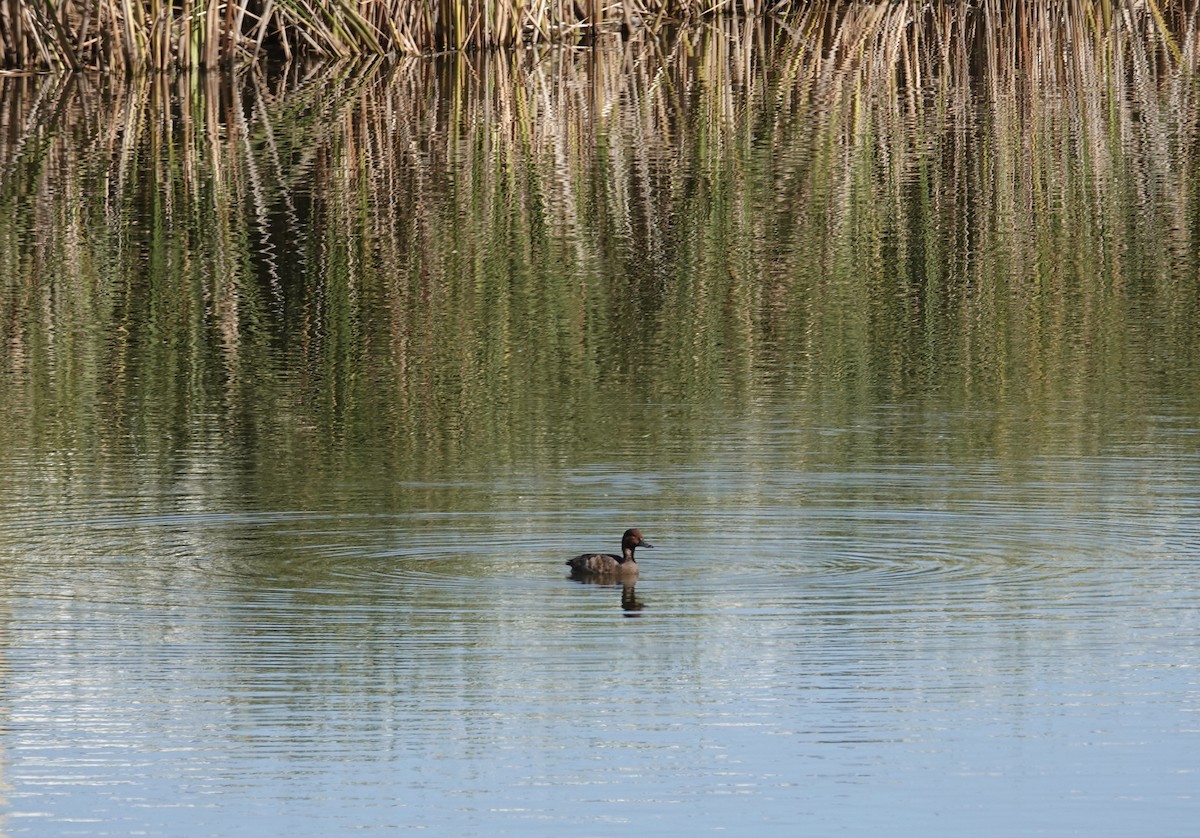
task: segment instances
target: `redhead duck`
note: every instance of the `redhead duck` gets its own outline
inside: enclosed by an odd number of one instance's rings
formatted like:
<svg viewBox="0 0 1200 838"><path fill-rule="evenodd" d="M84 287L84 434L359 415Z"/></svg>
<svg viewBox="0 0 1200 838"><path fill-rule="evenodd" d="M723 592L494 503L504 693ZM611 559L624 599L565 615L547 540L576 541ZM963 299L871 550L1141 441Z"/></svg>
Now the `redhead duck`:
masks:
<svg viewBox="0 0 1200 838"><path fill-rule="evenodd" d="M610 576L626 578L637 574L639 569L634 556L635 549L639 547L651 548L654 546L644 540L640 531L636 528L626 530L622 538L621 555L592 553L580 555L566 562L571 569L572 575L583 576Z"/></svg>

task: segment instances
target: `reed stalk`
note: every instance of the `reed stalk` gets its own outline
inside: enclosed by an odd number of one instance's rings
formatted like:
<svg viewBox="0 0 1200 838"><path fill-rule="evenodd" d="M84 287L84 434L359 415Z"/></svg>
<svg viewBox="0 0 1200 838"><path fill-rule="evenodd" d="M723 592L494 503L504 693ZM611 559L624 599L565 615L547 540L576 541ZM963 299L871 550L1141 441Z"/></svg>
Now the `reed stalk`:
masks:
<svg viewBox="0 0 1200 838"><path fill-rule="evenodd" d="M265 51L290 58L412 54L506 47L545 42L576 43L607 33L645 31L737 8L733 4L711 5L700 0L628 0L606 4L598 0L298 0L86 0L4 0L0 5L0 67L23 69L114 69L130 72L219 66L253 61Z"/></svg>

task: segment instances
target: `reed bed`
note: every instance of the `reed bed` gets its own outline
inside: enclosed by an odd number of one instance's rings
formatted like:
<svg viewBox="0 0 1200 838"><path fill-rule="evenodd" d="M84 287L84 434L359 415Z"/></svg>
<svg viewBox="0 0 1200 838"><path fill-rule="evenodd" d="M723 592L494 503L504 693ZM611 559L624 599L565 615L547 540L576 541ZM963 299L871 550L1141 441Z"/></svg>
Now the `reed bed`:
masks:
<svg viewBox="0 0 1200 838"><path fill-rule="evenodd" d="M990 0L961 9L896 2L807 7L766 28L733 17L589 50L550 49L457 55L437 61L343 62L316 69L293 63L284 74L184 75L123 83L107 74L0 78L0 373L33 366L33 385L80 394L79 404L116 405L110 421L70 426L155 448L190 411L239 423L248 399L279 398L274 413L315 468L329 467L341 434L370 433L397 440L397 457L499 457L533 429L621 419L617 408L577 403L638 383L669 403L702 405L705 398L744 400L766 352L782 354L799 390L859 378L862 386L936 386L1119 394L1172 372L1129 369L1124 306L1154 306L1164 342L1184 346L1200 317L1197 64L1200 51L1194 14L1065 2L1034 21ZM671 330L650 369L638 348L657 327ZM274 393L272 375L301 376L304 386ZM1078 399L1079 417L1056 417L1066 425L1087 426L1087 398ZM630 300L654 322L632 321Z"/></svg>
<svg viewBox="0 0 1200 838"><path fill-rule="evenodd" d="M91 68L130 72L227 66L271 56L283 59L422 54L545 43L581 43L610 32L630 33L697 20L703 15L734 8L754 12L753 0L711 2L696 0L443 0L146 0L6 0L0 4L0 66L22 69L47 68Z"/></svg>
<svg viewBox="0 0 1200 838"><path fill-rule="evenodd" d="M832 19L829 7L844 4L833 0L795 3L782 0L482 0L117 0L5 0L0 3L0 67L19 69L101 69L126 73L237 65L271 56L284 59L424 54L548 43L588 43L608 33L661 32L724 13L765 14L790 23L807 38L831 39L843 45L866 46L873 29L880 37L873 60L904 62L915 73L922 31L937 39L951 35L938 22L974 27L959 36L1005 35L991 45L992 59L1030 47L1045 29L1063 22L1084 23L1093 35L1101 36L1124 17L1150 15L1178 57L1179 47L1170 38L1194 16L1194 0L1045 0L1037 3L1012 3L989 0L968 4L943 0L904 1L887 10L865 3L866 12L844 15L852 28L840 33L813 29Z"/></svg>

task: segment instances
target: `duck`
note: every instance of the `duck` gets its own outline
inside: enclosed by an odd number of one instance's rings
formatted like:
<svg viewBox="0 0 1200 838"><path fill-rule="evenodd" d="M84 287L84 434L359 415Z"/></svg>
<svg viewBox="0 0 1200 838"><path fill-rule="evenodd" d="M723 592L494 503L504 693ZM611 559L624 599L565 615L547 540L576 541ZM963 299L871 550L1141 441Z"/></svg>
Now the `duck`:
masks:
<svg viewBox="0 0 1200 838"><path fill-rule="evenodd" d="M634 554L637 547L653 548L653 545L644 540L639 528L630 528L623 533L621 544L621 555L594 553L582 554L566 562L573 576L592 577L618 577L627 579L637 575L639 570Z"/></svg>

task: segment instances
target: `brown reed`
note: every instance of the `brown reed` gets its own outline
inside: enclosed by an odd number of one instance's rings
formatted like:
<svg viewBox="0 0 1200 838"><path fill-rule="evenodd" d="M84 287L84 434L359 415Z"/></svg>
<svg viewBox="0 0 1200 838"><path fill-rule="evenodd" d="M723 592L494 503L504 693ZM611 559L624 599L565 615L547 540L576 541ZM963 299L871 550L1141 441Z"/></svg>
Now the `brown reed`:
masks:
<svg viewBox="0 0 1200 838"><path fill-rule="evenodd" d="M128 72L189 68L210 68L254 60L267 53L287 59L298 57L342 58L359 55L409 55L543 43L585 43L607 33L636 31L696 20L706 14L739 8L754 9L754 2L711 2L707 0L624 0L612 4L593 0L270 0L0 0L0 67L12 69L107 69Z"/></svg>
<svg viewBox="0 0 1200 838"><path fill-rule="evenodd" d="M1183 48L1176 33L1190 31L1196 21L1196 0L1043 0L1034 4L988 0L967 4L937 0L902 0L888 4L819 0L804 2L745 0L483 0L85 0L0 0L0 68L22 71L53 69L101 69L132 74L143 71L226 67L273 55L282 59L421 54L548 43L583 44L612 33L658 32L727 13L771 16L808 38L881 65L902 64L902 76L915 84L955 38L988 41L992 61L1030 48L1047 28L1064 21L1102 37L1118 18L1141 17L1148 13L1178 62ZM1052 61L1044 69L1052 74L1060 62Z"/></svg>

